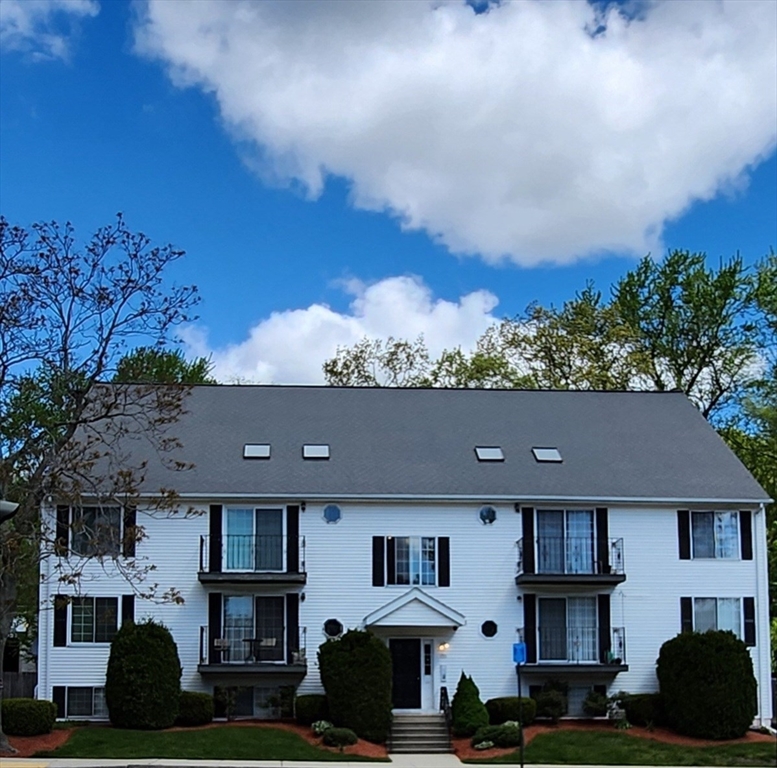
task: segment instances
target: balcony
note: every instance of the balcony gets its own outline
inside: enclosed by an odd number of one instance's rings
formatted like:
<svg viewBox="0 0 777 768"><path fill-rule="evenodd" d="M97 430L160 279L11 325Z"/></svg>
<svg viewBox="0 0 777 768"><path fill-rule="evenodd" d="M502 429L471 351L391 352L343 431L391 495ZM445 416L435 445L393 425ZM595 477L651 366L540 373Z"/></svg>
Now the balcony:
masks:
<svg viewBox="0 0 777 768"><path fill-rule="evenodd" d="M621 627L612 628L605 642L598 627L545 627L539 626L534 637L525 635L524 628L519 629L519 641L526 642L529 660L522 668L526 672L593 674L615 674L627 670L625 628Z"/></svg>
<svg viewBox="0 0 777 768"><path fill-rule="evenodd" d="M244 584L293 585L306 583L305 538L301 536L261 535L226 535L218 536L200 536L198 580L204 584Z"/></svg>
<svg viewBox="0 0 777 768"><path fill-rule="evenodd" d="M614 585L625 581L623 539L595 539L591 537L549 537L543 536L528 542L529 546L525 546L527 540L521 539L517 540L517 559L516 584L557 585Z"/></svg>
<svg viewBox="0 0 777 768"><path fill-rule="evenodd" d="M261 636L228 629L223 633L227 636L209 639L208 625L200 627L198 671L204 675L236 676L242 678L256 676L267 676L300 680L307 672L306 641L306 627L300 627L295 630L280 626L264 630Z"/></svg>

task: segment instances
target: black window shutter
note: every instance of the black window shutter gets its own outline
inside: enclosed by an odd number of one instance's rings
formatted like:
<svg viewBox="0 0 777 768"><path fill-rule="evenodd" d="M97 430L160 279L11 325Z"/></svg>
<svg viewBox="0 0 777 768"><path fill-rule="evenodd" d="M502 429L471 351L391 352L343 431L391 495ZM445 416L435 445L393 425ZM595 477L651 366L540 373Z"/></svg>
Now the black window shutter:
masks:
<svg viewBox="0 0 777 768"><path fill-rule="evenodd" d="M396 543L394 537L387 537L386 542L386 583L389 585L396 585Z"/></svg>
<svg viewBox="0 0 777 768"><path fill-rule="evenodd" d="M522 507L521 511L522 517L523 551L523 573L535 573L535 553L534 530L534 509L531 507Z"/></svg>
<svg viewBox="0 0 777 768"><path fill-rule="evenodd" d="M209 592L208 619L208 663L213 664L218 664L222 662L221 650L216 647L215 640L221 638L222 630L222 597L221 593Z"/></svg>
<svg viewBox="0 0 777 768"><path fill-rule="evenodd" d="M55 553L60 556L67 556L68 552L69 534L69 526L70 508L66 505L57 505Z"/></svg>
<svg viewBox="0 0 777 768"><path fill-rule="evenodd" d="M290 593L286 595L286 604L287 664L293 663L293 654L300 650L299 643L299 595L295 593Z"/></svg>
<svg viewBox="0 0 777 768"><path fill-rule="evenodd" d="M286 509L287 516L286 527L287 532L286 563L286 570L290 573L295 573L299 572L299 519L300 509L299 505L288 505Z"/></svg>
<svg viewBox="0 0 777 768"><path fill-rule="evenodd" d="M56 706L57 712L57 718L66 718L66 688L63 686L54 686L52 690L52 700Z"/></svg>
<svg viewBox="0 0 777 768"><path fill-rule="evenodd" d="M756 629L755 606L755 599L752 597L743 597L743 604L744 628L744 641L747 646L754 647L756 644Z"/></svg>
<svg viewBox="0 0 777 768"><path fill-rule="evenodd" d="M53 643L54 647L65 647L67 644L67 620L68 598L59 596L54 598L54 630Z"/></svg>
<svg viewBox="0 0 777 768"><path fill-rule="evenodd" d="M601 663L606 663L611 649L611 619L610 594L599 594L597 597L598 619L599 645L599 657Z"/></svg>
<svg viewBox="0 0 777 768"><path fill-rule="evenodd" d="M136 553L136 536L137 512L135 507L126 507L124 511L123 548L122 553L125 558L134 558Z"/></svg>
<svg viewBox="0 0 777 768"><path fill-rule="evenodd" d="M743 510L739 514L739 525L741 542L741 560L753 560L752 523L752 512Z"/></svg>
<svg viewBox="0 0 777 768"><path fill-rule="evenodd" d="M129 622L134 622L134 607L135 595L122 595L121 610L122 624Z"/></svg>
<svg viewBox="0 0 777 768"><path fill-rule="evenodd" d="M610 574L609 549L608 516L608 508L596 508L596 538L597 560L597 573L606 574Z"/></svg>
<svg viewBox="0 0 777 768"><path fill-rule="evenodd" d="M438 586L443 587L450 587L450 537L438 537L437 541L438 555Z"/></svg>
<svg viewBox="0 0 777 768"><path fill-rule="evenodd" d="M213 573L220 573L222 569L222 505L212 504L210 507L209 534L209 571Z"/></svg>
<svg viewBox="0 0 777 768"><path fill-rule="evenodd" d="M679 552L679 558L682 560L691 560L690 513L688 510L677 510Z"/></svg>
<svg viewBox="0 0 777 768"><path fill-rule="evenodd" d="M374 536L372 539L372 586L383 587L385 583L385 541L384 537Z"/></svg>
<svg viewBox="0 0 777 768"><path fill-rule="evenodd" d="M526 659L527 663L537 663L537 637L536 614L536 595L524 593L523 597L524 615L524 640L526 644Z"/></svg>
<svg viewBox="0 0 777 768"><path fill-rule="evenodd" d="M693 632L693 602L691 597L680 597L681 609L681 632Z"/></svg>

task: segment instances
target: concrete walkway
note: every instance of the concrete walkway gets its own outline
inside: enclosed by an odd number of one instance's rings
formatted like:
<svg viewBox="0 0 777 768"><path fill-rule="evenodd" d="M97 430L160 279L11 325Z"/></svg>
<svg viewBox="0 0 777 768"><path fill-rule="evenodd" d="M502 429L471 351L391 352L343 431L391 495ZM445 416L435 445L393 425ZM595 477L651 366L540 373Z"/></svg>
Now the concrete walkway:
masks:
<svg viewBox="0 0 777 768"><path fill-rule="evenodd" d="M332 768L337 765L346 768L363 768L370 764L363 761L345 762L298 761L282 760L250 761L175 760L159 759L62 759L16 758L1 756L0 763L1 768ZM397 754L390 756L391 764L397 768L453 768L463 765L456 756L447 754ZM543 765L541 766L527 766L527 768L598 768L591 765L584 766L562 765L564 766ZM635 768L632 766L608 766L605 768Z"/></svg>

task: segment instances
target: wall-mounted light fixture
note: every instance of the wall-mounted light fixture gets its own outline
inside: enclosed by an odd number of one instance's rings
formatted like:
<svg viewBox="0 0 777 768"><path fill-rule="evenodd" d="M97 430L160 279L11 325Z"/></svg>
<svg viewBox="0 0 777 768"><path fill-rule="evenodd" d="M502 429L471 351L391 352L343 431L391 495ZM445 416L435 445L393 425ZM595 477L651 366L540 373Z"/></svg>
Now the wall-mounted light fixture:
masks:
<svg viewBox="0 0 777 768"><path fill-rule="evenodd" d="M438 651L442 654L446 654L450 647L450 644L447 642L443 642L438 645Z"/></svg>
<svg viewBox="0 0 777 768"><path fill-rule="evenodd" d="M300 508L303 513L306 511L306 500L305 502L304 500L300 502Z"/></svg>

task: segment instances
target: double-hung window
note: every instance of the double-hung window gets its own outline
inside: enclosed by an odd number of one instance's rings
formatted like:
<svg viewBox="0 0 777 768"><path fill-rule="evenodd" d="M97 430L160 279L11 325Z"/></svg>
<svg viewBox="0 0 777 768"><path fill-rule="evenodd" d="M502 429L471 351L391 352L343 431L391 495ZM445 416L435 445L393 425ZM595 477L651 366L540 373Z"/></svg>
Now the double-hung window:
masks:
<svg viewBox="0 0 777 768"><path fill-rule="evenodd" d="M738 513L734 511L712 512L694 512L691 515L693 558L717 558L730 559L737 558L739 553L739 526Z"/></svg>
<svg viewBox="0 0 777 768"><path fill-rule="evenodd" d="M71 602L71 643L110 643L117 632L118 620L118 598L111 598L76 597Z"/></svg>
<svg viewBox="0 0 777 768"><path fill-rule="evenodd" d="M741 639L742 635L742 621L741 600L737 598L705 598L694 598L694 631L699 632L714 630L727 630L732 632Z"/></svg>
<svg viewBox="0 0 777 768"><path fill-rule="evenodd" d="M399 585L423 585L432 586L436 584L436 542L434 537L394 537L395 553L395 583Z"/></svg>
<svg viewBox="0 0 777 768"><path fill-rule="evenodd" d="M120 553L122 512L119 506L85 506L73 508L72 513L72 524L71 551L78 555L87 557L96 556L116 556Z"/></svg>

